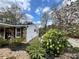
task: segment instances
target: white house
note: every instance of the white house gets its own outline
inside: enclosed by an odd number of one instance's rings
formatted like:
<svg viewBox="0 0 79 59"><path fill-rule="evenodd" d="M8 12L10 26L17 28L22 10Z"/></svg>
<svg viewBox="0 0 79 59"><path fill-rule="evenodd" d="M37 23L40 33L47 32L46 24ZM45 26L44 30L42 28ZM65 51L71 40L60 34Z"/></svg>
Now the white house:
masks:
<svg viewBox="0 0 79 59"><path fill-rule="evenodd" d="M31 40L35 37L39 36L39 31L37 26L33 24L29 25L28 25L26 32L27 32L26 38L27 42Z"/></svg>

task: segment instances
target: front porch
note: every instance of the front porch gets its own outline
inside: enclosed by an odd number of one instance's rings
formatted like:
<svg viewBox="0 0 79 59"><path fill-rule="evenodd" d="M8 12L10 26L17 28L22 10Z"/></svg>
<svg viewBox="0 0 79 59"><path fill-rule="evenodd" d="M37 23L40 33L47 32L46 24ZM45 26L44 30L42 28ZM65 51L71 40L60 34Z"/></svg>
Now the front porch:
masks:
<svg viewBox="0 0 79 59"><path fill-rule="evenodd" d="M0 27L0 38L7 39L13 39L17 37L25 38L26 40L26 27L21 25L22 26L18 25L20 26L12 25L14 26L8 25L10 26L3 24L1 24Z"/></svg>

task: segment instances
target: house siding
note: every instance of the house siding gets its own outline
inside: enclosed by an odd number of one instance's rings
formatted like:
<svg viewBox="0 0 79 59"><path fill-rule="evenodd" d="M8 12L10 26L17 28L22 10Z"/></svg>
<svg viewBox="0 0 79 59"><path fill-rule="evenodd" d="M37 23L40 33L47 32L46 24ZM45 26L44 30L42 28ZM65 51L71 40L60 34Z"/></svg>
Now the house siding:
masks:
<svg viewBox="0 0 79 59"><path fill-rule="evenodd" d="M36 25L29 25L26 32L27 32L26 39L27 37L27 42L28 42L34 38L35 37L39 35L39 33L37 31L39 31L37 29L35 26ZM35 30L36 30L37 30L36 32Z"/></svg>

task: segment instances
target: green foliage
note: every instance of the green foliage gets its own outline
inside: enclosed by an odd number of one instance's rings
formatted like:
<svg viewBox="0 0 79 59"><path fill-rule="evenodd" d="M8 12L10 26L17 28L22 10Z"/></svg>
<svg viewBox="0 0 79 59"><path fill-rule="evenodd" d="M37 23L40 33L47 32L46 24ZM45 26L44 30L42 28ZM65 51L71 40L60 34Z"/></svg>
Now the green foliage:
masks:
<svg viewBox="0 0 79 59"><path fill-rule="evenodd" d="M16 37L14 41L18 43L21 43L23 40L24 39L20 37Z"/></svg>
<svg viewBox="0 0 79 59"><path fill-rule="evenodd" d="M45 28L39 28L39 37L43 36L46 32L52 28L55 29L57 29L57 26L53 24L48 26L47 27L46 31Z"/></svg>
<svg viewBox="0 0 79 59"><path fill-rule="evenodd" d="M0 38L0 46L2 46L8 44L8 41L6 39Z"/></svg>
<svg viewBox="0 0 79 59"><path fill-rule="evenodd" d="M20 44L24 39L20 37L16 37L15 39L9 40L9 44L11 45L15 45L15 46Z"/></svg>
<svg viewBox="0 0 79 59"><path fill-rule="evenodd" d="M44 31L45 28L40 28L39 31L39 35L40 37L46 33L45 29Z"/></svg>
<svg viewBox="0 0 79 59"><path fill-rule="evenodd" d="M45 51L41 46L41 45L40 41L35 39L35 40L31 42L29 46L28 45L26 51L27 49L27 51L30 55L32 59L45 59Z"/></svg>
<svg viewBox="0 0 79 59"><path fill-rule="evenodd" d="M50 29L43 37L42 44L45 49L46 49L46 53L50 55L52 54L53 55L58 55L62 53L63 53L63 52L65 48L66 46L67 48L68 43L67 39L64 37L64 33L62 32L57 29Z"/></svg>
<svg viewBox="0 0 79 59"><path fill-rule="evenodd" d="M8 40L6 39L0 38L0 46L6 45L10 45L15 46L20 44L24 39L20 37L17 38Z"/></svg>

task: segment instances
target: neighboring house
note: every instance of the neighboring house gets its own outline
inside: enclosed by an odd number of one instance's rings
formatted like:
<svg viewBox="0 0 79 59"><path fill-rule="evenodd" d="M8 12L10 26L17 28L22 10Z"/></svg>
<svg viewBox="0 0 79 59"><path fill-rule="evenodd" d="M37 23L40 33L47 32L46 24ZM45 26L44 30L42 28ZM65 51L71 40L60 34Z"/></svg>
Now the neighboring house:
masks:
<svg viewBox="0 0 79 59"><path fill-rule="evenodd" d="M37 28L33 23L29 22L25 24L17 23L15 21L15 24L13 24L9 22L10 23L0 21L0 37L4 39L11 39L9 38L13 39L17 37L25 38L27 42L28 41L29 41L35 37L38 36L39 32L38 34L38 29Z"/></svg>

